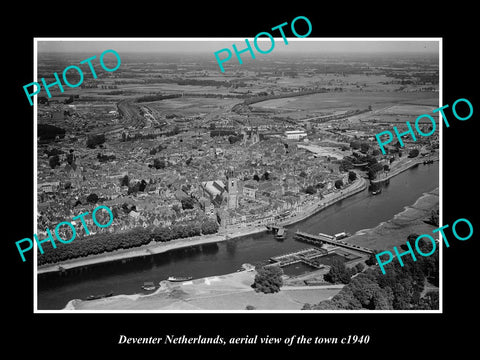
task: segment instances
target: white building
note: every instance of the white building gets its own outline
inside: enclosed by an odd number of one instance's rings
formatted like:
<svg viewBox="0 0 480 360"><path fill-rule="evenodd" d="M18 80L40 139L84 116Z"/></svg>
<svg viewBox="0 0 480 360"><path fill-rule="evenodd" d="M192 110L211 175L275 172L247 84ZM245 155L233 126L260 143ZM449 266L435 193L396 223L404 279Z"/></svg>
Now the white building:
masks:
<svg viewBox="0 0 480 360"><path fill-rule="evenodd" d="M285 136L289 139L299 140L307 136L307 133L303 130L293 130L289 131L285 131Z"/></svg>
<svg viewBox="0 0 480 360"><path fill-rule="evenodd" d="M37 185L37 190L38 192L51 193L58 191L58 190L60 186L60 182L56 181L58 182L49 182L38 184Z"/></svg>
<svg viewBox="0 0 480 360"><path fill-rule="evenodd" d="M248 185L244 185L243 190L243 195L246 197L253 199L255 199L256 195L257 188L256 188L251 185L250 185L246 184Z"/></svg>

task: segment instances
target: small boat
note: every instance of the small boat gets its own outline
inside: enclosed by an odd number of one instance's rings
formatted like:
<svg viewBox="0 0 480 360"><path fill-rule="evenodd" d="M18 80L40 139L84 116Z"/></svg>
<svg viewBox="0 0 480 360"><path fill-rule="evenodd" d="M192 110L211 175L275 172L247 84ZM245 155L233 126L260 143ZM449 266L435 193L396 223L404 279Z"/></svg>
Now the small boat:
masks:
<svg viewBox="0 0 480 360"><path fill-rule="evenodd" d="M377 189L372 191L372 194L375 195L380 194L382 191L382 189L380 188Z"/></svg>
<svg viewBox="0 0 480 360"><path fill-rule="evenodd" d="M98 299L105 298L113 296L113 292L109 292L109 293L97 295L89 295L85 300L89 301L90 300L94 300Z"/></svg>
<svg viewBox="0 0 480 360"><path fill-rule="evenodd" d="M179 277L169 276L167 280L171 282L179 282L188 281L193 279L193 277Z"/></svg>
<svg viewBox="0 0 480 360"><path fill-rule="evenodd" d="M284 239L285 237L285 229L283 228L279 228L275 236L276 239Z"/></svg>
<svg viewBox="0 0 480 360"><path fill-rule="evenodd" d="M150 291L155 289L156 288L153 282L144 282L143 286L142 284L142 289Z"/></svg>
<svg viewBox="0 0 480 360"><path fill-rule="evenodd" d="M422 163L425 165L429 164L433 164L434 161L430 159L428 160L426 160Z"/></svg>
<svg viewBox="0 0 480 360"><path fill-rule="evenodd" d="M334 234L335 241L336 240L340 240L348 237L352 235L351 234L347 232L342 232L340 233Z"/></svg>

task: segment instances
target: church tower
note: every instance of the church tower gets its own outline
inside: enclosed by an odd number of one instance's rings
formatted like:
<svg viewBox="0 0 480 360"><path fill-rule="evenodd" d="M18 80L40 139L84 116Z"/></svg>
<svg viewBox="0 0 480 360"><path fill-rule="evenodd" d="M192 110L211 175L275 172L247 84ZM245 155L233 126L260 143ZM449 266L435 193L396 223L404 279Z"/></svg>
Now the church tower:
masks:
<svg viewBox="0 0 480 360"><path fill-rule="evenodd" d="M230 209L236 209L238 206L238 198L239 194L238 185L238 179L235 177L234 172L232 168L229 168L226 172L227 184L226 189L227 187L227 208Z"/></svg>
<svg viewBox="0 0 480 360"><path fill-rule="evenodd" d="M251 136L252 146L260 141L259 131L258 133L258 127L256 127L252 129Z"/></svg>

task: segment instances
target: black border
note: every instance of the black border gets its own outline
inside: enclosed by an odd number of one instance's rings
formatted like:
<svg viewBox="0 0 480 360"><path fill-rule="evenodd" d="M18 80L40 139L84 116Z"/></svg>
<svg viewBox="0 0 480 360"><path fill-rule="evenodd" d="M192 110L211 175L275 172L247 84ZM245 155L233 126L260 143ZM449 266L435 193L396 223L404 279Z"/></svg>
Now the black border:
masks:
<svg viewBox="0 0 480 360"><path fill-rule="evenodd" d="M353 6L345 3L328 7L324 4L296 6L289 4L270 6L265 12L244 3L224 3L214 5L199 4L197 9L184 2L175 10L162 4L67 5L38 4L24 12L18 26L22 30L4 41L9 56L3 56L4 70L7 74L7 84L4 88L4 107L9 109L4 119L8 136L4 136L4 161L3 188L7 196L4 206L6 210L4 258L6 313L12 315L7 322L12 326L6 343L18 351L27 342L35 352L95 356L109 354L136 355L151 351L159 356L178 355L185 350L192 354L252 353L262 350L272 353L308 352L313 356L348 352L357 356L364 353L376 356L375 350L383 348L382 356L398 353L406 357L423 351L431 355L439 349L461 348L463 353L474 344L474 330L468 330L469 320L475 312L475 279L473 268L478 248L476 243L477 231L468 242L452 241L450 249L444 249L444 314L33 314L33 272L32 257L22 264L13 242L33 234L33 110L26 101L22 86L33 80L33 37L250 37L300 15L308 17L313 25L312 37L443 37L443 103L451 105L457 98L467 98L473 103L474 116L466 122L452 121L449 129L444 128L443 145L443 223L452 224L457 218L467 218L478 228L478 216L473 210L476 183L475 130L479 97L474 91L476 69L474 8L457 2L446 9L400 3L384 3L378 7L366 2ZM326 336L371 335L369 345L341 346L223 346L189 346L161 347L157 345L117 346L119 334L130 336L201 335L241 336L252 335L288 336L293 334L309 336ZM4 34L8 37L14 30L4 23Z"/></svg>

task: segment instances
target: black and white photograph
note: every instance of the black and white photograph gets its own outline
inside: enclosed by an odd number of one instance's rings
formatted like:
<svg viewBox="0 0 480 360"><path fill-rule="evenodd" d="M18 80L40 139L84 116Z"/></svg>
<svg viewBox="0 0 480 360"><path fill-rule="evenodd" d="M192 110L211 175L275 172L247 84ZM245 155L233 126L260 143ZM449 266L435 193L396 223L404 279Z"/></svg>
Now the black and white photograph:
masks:
<svg viewBox="0 0 480 360"><path fill-rule="evenodd" d="M441 39L290 39L286 45L282 38L252 40L118 39L36 39L39 92L36 96L37 238L43 242L36 247L37 274L37 310L85 311L270 311L386 310L425 311L440 310L438 231L434 242L416 238L439 227L439 177L441 166L439 135L442 125L434 111L440 107ZM404 254L407 240L432 256L410 254L388 259L374 256L395 247ZM211 54L220 49L239 57L222 63ZM413 132L398 137L393 130L408 131L407 121L415 125ZM384 130L390 138L376 138ZM271 47L269 55L257 52ZM430 116L416 120L422 113Z"/></svg>

